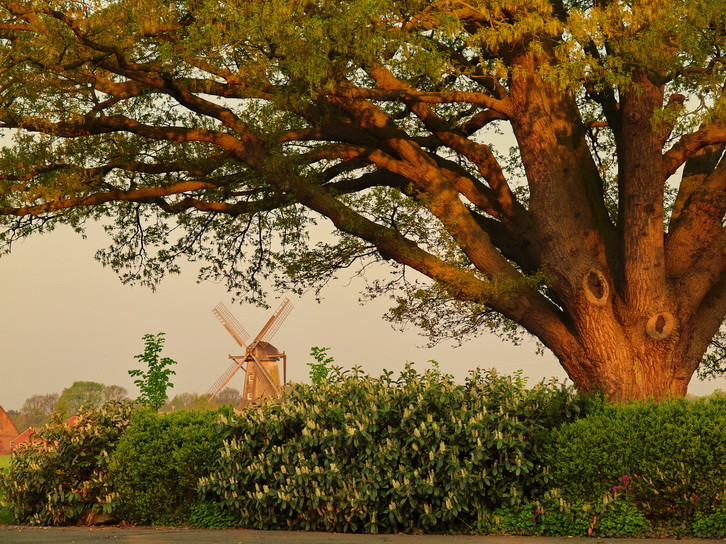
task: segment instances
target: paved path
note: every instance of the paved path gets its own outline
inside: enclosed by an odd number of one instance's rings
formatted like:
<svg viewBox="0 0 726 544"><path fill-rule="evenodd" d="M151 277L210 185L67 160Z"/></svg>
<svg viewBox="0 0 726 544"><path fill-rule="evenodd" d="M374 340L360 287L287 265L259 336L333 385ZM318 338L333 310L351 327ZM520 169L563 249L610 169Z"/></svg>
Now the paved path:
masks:
<svg viewBox="0 0 726 544"><path fill-rule="evenodd" d="M185 528L114 527L106 528L90 528L82 527L60 528L0 526L0 544L66 544L89 543L152 544L332 544L545 544L675 544L677 540L555 538L541 537L436 535L362 535L327 533L243 530L237 529L205 530ZM677 544L711 544L717 541L693 539L682 539Z"/></svg>

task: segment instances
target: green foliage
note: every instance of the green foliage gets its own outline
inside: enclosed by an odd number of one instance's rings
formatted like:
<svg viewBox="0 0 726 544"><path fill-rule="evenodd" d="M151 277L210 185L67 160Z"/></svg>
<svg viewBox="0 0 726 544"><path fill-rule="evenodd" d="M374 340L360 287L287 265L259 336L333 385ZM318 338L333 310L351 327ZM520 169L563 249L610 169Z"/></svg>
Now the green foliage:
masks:
<svg viewBox="0 0 726 544"><path fill-rule="evenodd" d="M116 385L107 386L99 382L85 381L77 381L63 391L59 397L57 394L37 395L32 396L25 401L21 410L21 415L25 416L28 426L38 427L47 423L53 413L57 413L62 419L66 419L80 411L97 409L104 403L108 401L127 399L128 395L126 388Z"/></svg>
<svg viewBox="0 0 726 544"><path fill-rule="evenodd" d="M310 356L316 361L307 363L307 364L310 369L309 376L313 385L319 385L331 379L333 375L331 371L330 365L334 362L334 358L327 353L330 348L313 346L310 351Z"/></svg>
<svg viewBox="0 0 726 544"><path fill-rule="evenodd" d="M164 414L143 411L135 414L132 421L111 457L109 468L110 477L118 496L118 516L134 523L161 525L181 524L187 520L192 505L198 501L196 488L199 477L210 471L222 446L223 428L215 422L221 413L229 415L231 410L214 411L181 411Z"/></svg>
<svg viewBox="0 0 726 544"><path fill-rule="evenodd" d="M597 536L616 538L642 536L648 531L650 527L643 512L637 508L630 502L626 500L615 500L610 508L606 511L597 522L594 528Z"/></svg>
<svg viewBox="0 0 726 544"><path fill-rule="evenodd" d="M652 521L659 524L688 524L696 512L709 512L717 507L726 490L726 398L718 394L692 401L677 399L656 403L641 403L607 406L602 410L553 431L551 441L546 448L546 462L551 467L554 486L559 487L567 500L593 500L607 492L625 495Z"/></svg>
<svg viewBox="0 0 726 544"><path fill-rule="evenodd" d="M6 508L0 506L0 525L7 525L15 523L15 519L11 512ZM2 497L0 494L0 502L2 502Z"/></svg>
<svg viewBox="0 0 726 544"><path fill-rule="evenodd" d="M209 401L210 395L206 394L189 393L185 392L177 395L167 401L160 411L163 412L170 412L178 410L196 410L200 411L211 410L217 409L218 405Z"/></svg>
<svg viewBox="0 0 726 544"><path fill-rule="evenodd" d="M55 405L54 412L58 414L61 419L66 419L77 413L80 410L90 410L98 408L105 400L103 394L106 387L104 384L90 381L76 381L69 387L63 390Z"/></svg>
<svg viewBox="0 0 726 544"><path fill-rule="evenodd" d="M204 528L215 528L232 527L236 525L236 520L234 516L229 513L221 503L201 502L191 506L190 513L188 520L191 525Z"/></svg>
<svg viewBox="0 0 726 544"><path fill-rule="evenodd" d="M692 535L699 538L726 538L726 502L717 510L710 514L697 513L692 528Z"/></svg>
<svg viewBox="0 0 726 544"><path fill-rule="evenodd" d="M44 425L49 421L52 414L56 409L57 404L59 400L59 396L56 392L51 394L39 394L33 395L25 400L21 408L19 416L20 421L13 421L21 432L29 427L39 427Z"/></svg>
<svg viewBox="0 0 726 544"><path fill-rule="evenodd" d="M134 356L138 361L147 365L148 370L134 369L127 371L131 377L140 377L133 382L140 388L140 394L136 401L153 410L159 410L165 403L168 397L167 392L168 388L173 387L170 377L176 373L168 367L178 363L169 357L159 358L165 341L165 333L161 332L156 335L148 334L143 336L145 346L144 353Z"/></svg>
<svg viewBox="0 0 726 544"><path fill-rule="evenodd" d="M12 514L8 509L3 506L4 501L3 500L2 490L0 488L0 525L7 524L11 524L15 522L14 516ZM0 477L1 479L3 474L10 465L11 460L11 456L7 455L2 455L0 458Z"/></svg>
<svg viewBox="0 0 726 544"><path fill-rule="evenodd" d="M462 387L453 383L450 377L433 370L420 375L409 365L397 380L389 372L376 379L356 371L338 372L335 380L322 382L314 387L300 384L289 387L282 402L253 406L227 420L231 433L215 470L199 481L205 500L222 504L238 524L246 527L359 532L437 531L462 530L476 521L481 513L505 504L517 504L539 493L550 482L546 467L542 466L538 440L549 426L574 419L581 413L583 403L567 388L553 383L539 384L527 391L522 380L484 371L475 372Z"/></svg>
<svg viewBox="0 0 726 544"><path fill-rule="evenodd" d="M112 400L99 408L79 414L79 418L73 425L63 422L57 417L37 434L38 442L28 443L14 452L9 470L0 480L0 492L4 497L4 503L19 522L35 525L64 525L78 522L86 516L98 513L114 513L116 494L111 487L107 470L109 458L128 422L131 411L131 405Z"/></svg>
<svg viewBox="0 0 726 544"><path fill-rule="evenodd" d="M633 537L646 536L651 528L643 515L627 498L608 495L597 501L591 502L577 501L571 504L547 493L544 499L515 506L502 507L482 516L475 525L477 532L496 534L537 535L554 537L559 536Z"/></svg>
<svg viewBox="0 0 726 544"><path fill-rule="evenodd" d="M721 328L711 340L709 347L698 368L698 377L703 380L714 379L726 374L726 326L722 326Z"/></svg>

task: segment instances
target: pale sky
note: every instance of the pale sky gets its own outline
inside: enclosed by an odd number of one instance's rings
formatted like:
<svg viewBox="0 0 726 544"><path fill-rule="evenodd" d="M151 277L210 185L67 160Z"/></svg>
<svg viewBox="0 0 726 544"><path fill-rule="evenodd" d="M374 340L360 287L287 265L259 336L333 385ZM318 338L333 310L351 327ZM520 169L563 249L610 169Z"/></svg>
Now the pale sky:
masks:
<svg viewBox="0 0 726 544"><path fill-rule="evenodd" d="M112 270L103 268L93 257L96 250L109 244L105 234L94 228L86 240L65 228L48 234L36 236L16 245L12 253L0 258L0 405L7 409L19 409L25 399L33 394L58 393L80 379L124 386L134 398L138 393L127 371L138 366L133 356L143 351L142 335L164 331L168 340L163 354L178 361L171 395L183 392L204 393L229 365L228 354L239 354L239 347L210 311L221 300L253 337L279 302L270 296L270 311L244 304L232 304L223 286L212 282L197 285L194 270L164 279L156 293L141 287L123 286ZM341 280L323 292L325 300L319 305L311 295L302 298L290 297L296 307L271 342L288 356L288 379L307 382L310 346L328 347L337 364L348 367L358 364L375 376L384 368L399 372L406 361L414 361L420 369L427 368L428 359L438 360L442 368L462 382L469 371L477 366L511 372L521 367L532 380L565 375L551 353L536 356L534 342L518 347L487 334L457 347L443 343L432 349L422 348L426 341L415 329L397 332L382 317L389 304L385 298L362 306L357 299L363 283L360 279ZM726 378L700 383L693 380L688 391L701 396L717 388L726 389ZM240 373L229 385L242 389Z"/></svg>

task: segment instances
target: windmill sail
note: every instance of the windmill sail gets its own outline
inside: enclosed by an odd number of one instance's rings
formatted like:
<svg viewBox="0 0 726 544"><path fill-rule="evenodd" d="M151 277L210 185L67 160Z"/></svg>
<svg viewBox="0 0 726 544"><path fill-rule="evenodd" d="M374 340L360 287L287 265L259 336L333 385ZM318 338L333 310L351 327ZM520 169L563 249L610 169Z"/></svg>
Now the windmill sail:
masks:
<svg viewBox="0 0 726 544"><path fill-rule="evenodd" d="M239 369L242 368L243 361L240 359L232 363L227 369L209 389L208 388L207 394L210 395L210 400L214 398L218 394L221 389L223 389L232 378Z"/></svg>
<svg viewBox="0 0 726 544"><path fill-rule="evenodd" d="M291 311L293 306L289 299L285 298L262 329L258 334L253 343L256 344L260 342L268 342L279 329Z"/></svg>
<svg viewBox="0 0 726 544"><path fill-rule="evenodd" d="M250 336L237 320L221 302L212 310L212 311L222 324L235 339L240 346L246 349L247 347L246 343Z"/></svg>

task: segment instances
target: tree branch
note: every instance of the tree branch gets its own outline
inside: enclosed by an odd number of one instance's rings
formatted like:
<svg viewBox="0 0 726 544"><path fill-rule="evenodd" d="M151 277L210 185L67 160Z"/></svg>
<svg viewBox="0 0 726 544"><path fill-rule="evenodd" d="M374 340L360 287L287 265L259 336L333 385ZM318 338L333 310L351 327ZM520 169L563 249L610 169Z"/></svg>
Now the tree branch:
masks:
<svg viewBox="0 0 726 544"><path fill-rule="evenodd" d="M726 142L726 123L722 121L714 121L702 126L695 132L684 135L663 155L663 174L664 178L668 178L676 172L680 166L701 149L710 145L719 144Z"/></svg>
<svg viewBox="0 0 726 544"><path fill-rule="evenodd" d="M416 91L408 89L372 89L357 87L350 85L328 93L328 96L352 99L359 99L379 101L391 101L414 102L434 104L439 103L466 103L478 105L495 111L506 117L511 115L511 105L507 99L496 99L484 93L461 91L448 91L432 92Z"/></svg>

